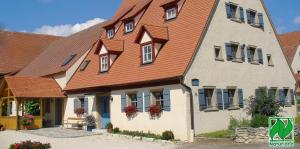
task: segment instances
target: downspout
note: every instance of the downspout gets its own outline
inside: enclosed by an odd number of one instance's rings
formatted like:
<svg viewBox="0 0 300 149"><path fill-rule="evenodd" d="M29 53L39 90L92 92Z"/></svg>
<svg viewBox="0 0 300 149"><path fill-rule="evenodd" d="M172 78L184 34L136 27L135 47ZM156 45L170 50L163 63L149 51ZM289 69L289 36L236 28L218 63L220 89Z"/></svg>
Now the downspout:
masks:
<svg viewBox="0 0 300 149"><path fill-rule="evenodd" d="M181 77L180 80L180 84L186 88L190 95L190 106L191 120L191 128L194 132L194 111L193 100L193 96L192 89L184 83L184 77Z"/></svg>

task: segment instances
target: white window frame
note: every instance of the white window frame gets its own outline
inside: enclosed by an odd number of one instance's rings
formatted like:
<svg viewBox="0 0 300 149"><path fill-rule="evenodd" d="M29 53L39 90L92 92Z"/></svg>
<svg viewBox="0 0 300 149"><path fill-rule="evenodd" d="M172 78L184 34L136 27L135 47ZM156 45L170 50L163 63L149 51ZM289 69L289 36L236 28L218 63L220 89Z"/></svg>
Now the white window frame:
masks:
<svg viewBox="0 0 300 149"><path fill-rule="evenodd" d="M127 99L128 103L128 106L131 105L136 107L137 108L138 101L137 98L137 93L128 93L127 95L128 101Z"/></svg>
<svg viewBox="0 0 300 149"><path fill-rule="evenodd" d="M105 72L108 71L109 66L108 62L109 64L109 60L107 59L109 59L108 55L103 55L105 56L101 56L100 60L101 58L101 72Z"/></svg>
<svg viewBox="0 0 300 149"><path fill-rule="evenodd" d="M142 52L143 64L145 64L152 63L153 61L153 50L152 43L142 46Z"/></svg>
<svg viewBox="0 0 300 149"><path fill-rule="evenodd" d="M161 106L162 109L164 106L163 91L153 91L152 94L153 98L154 102L153 100L154 105L158 105ZM159 97L156 95L160 94L160 96Z"/></svg>
<svg viewBox="0 0 300 149"><path fill-rule="evenodd" d="M177 8L175 7L173 7L166 10L166 20L168 20L173 19L177 17Z"/></svg>
<svg viewBox="0 0 300 149"><path fill-rule="evenodd" d="M215 94L214 96L216 89L214 88L204 88L204 95L207 109L209 109L213 107L213 102L214 102L213 100L217 101L215 100L217 100ZM210 93L212 94L208 95L209 91Z"/></svg>
<svg viewBox="0 0 300 149"><path fill-rule="evenodd" d="M126 23L125 26L125 33L128 33L133 31L134 29L134 22L131 21L131 22Z"/></svg>
<svg viewBox="0 0 300 149"><path fill-rule="evenodd" d="M108 30L107 31L107 37L109 38L113 38L114 36L114 29L110 29Z"/></svg>

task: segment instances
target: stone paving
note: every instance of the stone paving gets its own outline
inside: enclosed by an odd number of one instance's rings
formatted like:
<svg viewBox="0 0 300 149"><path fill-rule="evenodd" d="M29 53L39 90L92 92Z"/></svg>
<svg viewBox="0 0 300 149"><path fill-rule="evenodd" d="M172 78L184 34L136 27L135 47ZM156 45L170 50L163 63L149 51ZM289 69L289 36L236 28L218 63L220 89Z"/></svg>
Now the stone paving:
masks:
<svg viewBox="0 0 300 149"><path fill-rule="evenodd" d="M101 133L99 132L89 132L81 130L70 129L60 128L41 128L43 129L31 130L22 130L19 132L32 134L36 135L49 137L54 138L71 138L82 137L96 135L101 135Z"/></svg>

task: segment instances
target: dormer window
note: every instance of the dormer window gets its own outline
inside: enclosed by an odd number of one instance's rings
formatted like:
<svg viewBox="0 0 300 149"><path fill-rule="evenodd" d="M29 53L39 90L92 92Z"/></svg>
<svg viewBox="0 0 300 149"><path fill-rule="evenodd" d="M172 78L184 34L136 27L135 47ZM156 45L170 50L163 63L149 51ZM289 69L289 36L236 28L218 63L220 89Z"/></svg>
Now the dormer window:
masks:
<svg viewBox="0 0 300 149"><path fill-rule="evenodd" d="M166 10L166 20L170 20L176 18L177 16L177 8L175 7L173 7Z"/></svg>
<svg viewBox="0 0 300 149"><path fill-rule="evenodd" d="M109 56L107 55L102 55L104 56L100 56L100 61L101 65L100 63L101 69L100 67L101 72L107 72L109 68Z"/></svg>
<svg viewBox="0 0 300 149"><path fill-rule="evenodd" d="M134 22L132 21L125 23L125 33L129 33L133 31L134 29Z"/></svg>
<svg viewBox="0 0 300 149"><path fill-rule="evenodd" d="M114 37L114 29L111 29L107 30L107 37L110 39Z"/></svg>
<svg viewBox="0 0 300 149"><path fill-rule="evenodd" d="M143 64L148 64L153 62L153 47L151 43L149 44L145 44L147 45L142 46L142 52L143 60Z"/></svg>

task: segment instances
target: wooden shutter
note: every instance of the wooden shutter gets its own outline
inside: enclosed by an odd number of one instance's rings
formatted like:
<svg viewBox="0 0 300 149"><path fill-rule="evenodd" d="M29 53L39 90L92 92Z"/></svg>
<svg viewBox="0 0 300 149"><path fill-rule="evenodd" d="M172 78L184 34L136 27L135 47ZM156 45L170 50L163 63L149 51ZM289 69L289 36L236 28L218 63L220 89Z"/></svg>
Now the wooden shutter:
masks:
<svg viewBox="0 0 300 149"><path fill-rule="evenodd" d="M241 45L241 53L242 61L245 62L245 46L243 45Z"/></svg>
<svg viewBox="0 0 300 149"><path fill-rule="evenodd" d="M74 98L73 102L74 100L74 113L75 113L78 107L79 101L79 99L75 98Z"/></svg>
<svg viewBox="0 0 300 149"><path fill-rule="evenodd" d="M225 3L226 7L227 18L231 18L232 17L231 14L230 4L229 3Z"/></svg>
<svg viewBox="0 0 300 149"><path fill-rule="evenodd" d="M230 43L226 43L225 45L226 49L227 60L230 61L231 61L233 57L232 54L232 47Z"/></svg>
<svg viewBox="0 0 300 149"><path fill-rule="evenodd" d="M280 103L281 106L284 106L285 105L285 101L286 99L284 94L284 90L283 89L279 89Z"/></svg>
<svg viewBox="0 0 300 149"><path fill-rule="evenodd" d="M261 64L263 64L263 56L262 49L260 48L258 48L258 52L259 62Z"/></svg>
<svg viewBox="0 0 300 149"><path fill-rule="evenodd" d="M205 94L204 89L199 89L198 93L199 95L199 107L200 111L201 111L207 108L206 105Z"/></svg>
<svg viewBox="0 0 300 149"><path fill-rule="evenodd" d="M247 48L247 55L249 64L250 63L252 62L252 58L251 51L250 47Z"/></svg>
<svg viewBox="0 0 300 149"><path fill-rule="evenodd" d="M163 106L164 110L165 111L170 111L171 110L170 103L170 90L164 90L163 92L163 96L164 100L163 98L164 104L164 108Z"/></svg>
<svg viewBox="0 0 300 149"><path fill-rule="evenodd" d="M150 108L150 93L148 92L144 92L145 106L145 112L149 112Z"/></svg>
<svg viewBox="0 0 300 149"><path fill-rule="evenodd" d="M295 102L294 93L293 89L290 90L291 100L291 104L294 105L295 105Z"/></svg>
<svg viewBox="0 0 300 149"><path fill-rule="evenodd" d="M243 90L242 89L238 89L239 105L240 108L244 108L244 104L243 95Z"/></svg>
<svg viewBox="0 0 300 149"><path fill-rule="evenodd" d="M258 13L258 16L260 27L261 28L263 29L264 28L264 24L263 15L262 13Z"/></svg>
<svg viewBox="0 0 300 149"><path fill-rule="evenodd" d="M250 24L251 24L250 11L249 9L246 10L247 18L247 23Z"/></svg>
<svg viewBox="0 0 300 149"><path fill-rule="evenodd" d="M243 7L240 7L240 20L243 22L245 22L244 14L244 10Z"/></svg>
<svg viewBox="0 0 300 149"><path fill-rule="evenodd" d="M229 106L229 101L228 90L227 89L223 89L223 93L224 105L224 109L225 109L229 108L230 104Z"/></svg>
<svg viewBox="0 0 300 149"><path fill-rule="evenodd" d="M142 93L140 92L138 92L137 97L137 111L139 112L143 112L143 102Z"/></svg>
<svg viewBox="0 0 300 149"><path fill-rule="evenodd" d="M217 99L218 109L223 110L223 103L222 90L221 89L217 89Z"/></svg>
<svg viewBox="0 0 300 149"><path fill-rule="evenodd" d="M124 92L121 96L121 111L124 112L125 112L126 104L126 95Z"/></svg>
<svg viewBox="0 0 300 149"><path fill-rule="evenodd" d="M88 113L88 98L84 98L84 111L87 115Z"/></svg>

